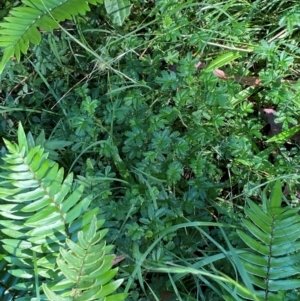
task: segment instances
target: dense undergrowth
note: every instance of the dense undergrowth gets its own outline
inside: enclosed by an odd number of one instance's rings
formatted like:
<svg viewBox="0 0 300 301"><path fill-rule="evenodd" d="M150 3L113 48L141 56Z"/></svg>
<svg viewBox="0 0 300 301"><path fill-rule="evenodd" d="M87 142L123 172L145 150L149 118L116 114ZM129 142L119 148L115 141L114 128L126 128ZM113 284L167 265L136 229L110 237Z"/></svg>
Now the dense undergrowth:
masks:
<svg viewBox="0 0 300 301"><path fill-rule="evenodd" d="M83 197L92 197L90 209L98 208L97 218L106 220L104 225L109 231L105 238L107 243L116 245L115 254L127 256L119 265L118 277L126 280L119 290L128 293L127 301L157 300L242 300L243 294L238 295L233 288L239 283L249 289L264 290L256 296L261 300L298 300L298 244L297 238L287 238L288 225L297 232L298 216L293 208L298 206L299 135L297 136L300 110L299 93L299 29L300 7L297 1L264 0L250 1L233 0L229 1L144 1L132 0L127 12L119 20L110 12L107 3L130 3L126 1L90 1L92 9L83 15L73 15L51 31L38 27L42 40L35 45L30 44L27 54L19 60L18 53L8 61L1 75L0 90L1 105L0 132L2 137L13 142L17 141L18 122L36 138L42 131L47 140L40 140L50 158L64 168L65 178L73 172L76 185L84 185ZM251 232L257 239L265 242L266 238L254 228L258 225L263 233L278 233L271 245L276 247L292 241L296 246L274 256L292 257L294 261L277 264L282 268L268 275L253 273L265 280L271 275L273 280L288 277L275 287L266 287L246 274L244 268L251 273L242 263L247 257L240 254L253 245L241 232ZM12 8L22 6L21 1L3 1L0 18L7 16ZM251 209L259 216L257 206L262 206L262 220L270 220L271 228L265 227L251 216ZM268 208L267 198L273 204L287 209L282 211ZM259 251L255 261L269 255ZM282 275L283 264L293 270ZM7 152L4 142L0 154L4 158ZM274 226L277 222L285 224L279 230ZM248 215L254 226L248 221L240 222ZM284 202L275 200L274 191ZM6 54L4 37L0 42ZM283 195L279 184L278 178L283 185Z"/></svg>

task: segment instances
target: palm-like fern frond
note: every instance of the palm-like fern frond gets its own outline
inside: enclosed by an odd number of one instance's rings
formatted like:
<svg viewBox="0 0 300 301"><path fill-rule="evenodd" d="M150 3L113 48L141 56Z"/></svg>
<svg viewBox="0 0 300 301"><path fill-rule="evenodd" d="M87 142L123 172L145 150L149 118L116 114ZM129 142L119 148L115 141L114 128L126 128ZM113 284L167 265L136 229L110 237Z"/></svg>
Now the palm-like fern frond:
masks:
<svg viewBox="0 0 300 301"><path fill-rule="evenodd" d="M106 301L113 301L124 300L128 294L122 293L108 297L105 297L117 289L123 280L119 280L108 283L117 273L117 269L112 269L112 265L113 255L106 255L106 252L111 251L111 246L106 247L102 240L107 231L103 230L97 232L97 222L95 217L87 230L78 232L78 243L76 244L72 241L67 239L68 251L63 248L60 249L60 257L57 261L60 270L64 275L66 280L51 286L51 290L46 284L43 284L43 289L49 300L56 301L68 301L71 294L75 301L97 300L101 300L105 298ZM68 297L62 297L66 290ZM61 291L59 296L53 291ZM81 291L89 287L89 290Z"/></svg>
<svg viewBox="0 0 300 301"><path fill-rule="evenodd" d="M297 208L285 207L282 204L282 194L280 182L276 182L273 188L270 198L267 198L265 190L262 198L263 204L262 209L251 200L247 200L248 205L244 210L249 219L244 219L243 223L249 234L242 231L237 231L240 237L251 249L251 251L243 253L240 256L254 286L258 287L257 296L262 300L269 301L282 300L280 296L280 291L292 290L300 287L300 281L299 277L300 271L300 217Z"/></svg>
<svg viewBox="0 0 300 301"><path fill-rule="evenodd" d="M37 45L40 43L41 39L40 29L50 31L59 27L59 22L67 20L71 20L73 16L84 15L90 10L89 4L94 4L105 3L106 10L115 25L121 25L130 12L130 2L127 0L22 0L23 6L13 8L10 12L10 16L4 18L5 22L0 22L0 47L4 48L4 52L0 66L0 72L1 74L6 64L12 56L16 56L17 61L19 61L22 53L26 55L30 43Z"/></svg>
<svg viewBox="0 0 300 301"><path fill-rule="evenodd" d="M5 164L1 166L0 181L0 213L1 218L0 223L2 251L2 257L7 263L4 268L19 281L11 285L11 291L24 291L28 298L38 296L41 289L41 279L52 286L64 286L65 290L70 288L70 282L65 279L67 269L72 270L74 265L80 265L82 273L92 269L99 271L97 275L106 275L108 282L115 274L115 270L111 270L110 256L105 255L113 246L106 246L103 240L106 230L99 230L105 220L95 221L98 209L87 210L92 200L91 196L82 198L83 187L73 185L73 175L69 174L64 180L64 170L55 163L47 158L47 154L40 145L35 145L31 135L26 136L20 123L18 131L18 144L13 144L5 140L9 152L3 159ZM94 290L96 283L98 288L104 284L97 279L90 278L88 287L81 283L80 290L83 294ZM73 259L83 254L77 252L84 247L87 256L89 251L92 255L84 261L78 258L73 263ZM59 251L63 259L57 262ZM96 250L98 252L97 256L101 257L100 262L95 255ZM72 252L62 251L68 247ZM79 289L76 285L72 285L71 290L75 288ZM38 300L46 300L42 297Z"/></svg>
<svg viewBox="0 0 300 301"><path fill-rule="evenodd" d="M0 47L4 47L4 52L0 67L0 72L2 72L10 57L15 55L18 61L20 60L21 53L26 54L30 43L39 44L41 40L41 35L39 28L49 31L59 27L58 21L59 22L69 19L79 14L83 15L90 10L89 3L92 4L102 3L103 0L32 0L23 0L23 6L13 8L10 12L10 16L4 18L5 22L0 22Z"/></svg>

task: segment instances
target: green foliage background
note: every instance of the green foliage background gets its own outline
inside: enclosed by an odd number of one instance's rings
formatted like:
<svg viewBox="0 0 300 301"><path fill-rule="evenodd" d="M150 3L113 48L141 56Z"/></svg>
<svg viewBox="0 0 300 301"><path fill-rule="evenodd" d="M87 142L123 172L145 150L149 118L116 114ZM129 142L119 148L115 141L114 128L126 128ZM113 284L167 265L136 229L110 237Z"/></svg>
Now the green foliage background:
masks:
<svg viewBox="0 0 300 301"><path fill-rule="evenodd" d="M105 219L105 227L110 231L105 241L116 246L116 253L126 255L120 266L119 277L126 279L120 291L129 292L128 300L165 300L168 296L182 300L239 300L260 287L245 271L251 274L238 255L250 247L241 231L254 231L244 217L249 215L245 206L247 197L274 221L281 220L296 228L299 219L289 220L296 212L293 208L298 206L299 141L290 136L297 131L299 118L298 47L299 6L296 1L225 1L210 0L206 2L192 1L88 1L84 4L74 0L63 2L74 7L72 11L54 9L50 15L45 1L4 1L0 37L3 52L0 88L1 105L0 130L2 137L15 141L17 136L17 125L20 120L26 131L39 138L38 144L49 153L49 158L64 168L64 177L75 174L75 184L84 187L82 195L93 199L86 212L98 208L97 219ZM291 208L279 218L263 206L269 198L272 185L278 178L284 186L282 195L278 182L274 188L283 200L275 206ZM296 285L262 296L259 292L252 299L273 300L297 300L298 293ZM270 139L267 121L261 116L262 108L276 109L276 121L282 125L282 133ZM37 22L30 25L21 22L21 13L9 16L11 9L22 12L24 4L35 10ZM296 257L295 263L287 262L291 271L287 281L298 283L297 252L297 247L280 255ZM234 291L236 280L249 290L243 293ZM21 39L11 33L13 23L23 35ZM258 85L247 84L245 79L252 77L262 82ZM267 236L276 228L259 226ZM0 155L4 158L8 150L3 143ZM59 1L50 1L55 8ZM287 235L282 243L289 243ZM265 279L267 275L257 275Z"/></svg>

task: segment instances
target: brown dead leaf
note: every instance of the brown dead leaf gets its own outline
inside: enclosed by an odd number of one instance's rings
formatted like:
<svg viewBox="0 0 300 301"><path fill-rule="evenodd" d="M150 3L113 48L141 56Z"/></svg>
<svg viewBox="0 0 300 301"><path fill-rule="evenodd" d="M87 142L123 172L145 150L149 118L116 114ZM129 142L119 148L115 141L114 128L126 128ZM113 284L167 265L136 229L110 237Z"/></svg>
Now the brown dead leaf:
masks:
<svg viewBox="0 0 300 301"><path fill-rule="evenodd" d="M121 256L116 256L112 261L112 265L116 265L117 264L126 258L126 255L119 255Z"/></svg>
<svg viewBox="0 0 300 301"><path fill-rule="evenodd" d="M234 81L242 84L246 86L260 86L261 84L261 79L257 78L259 77L251 76L234 76Z"/></svg>
<svg viewBox="0 0 300 301"><path fill-rule="evenodd" d="M213 74L222 79L228 79L227 74L226 76L225 72L220 69L215 69L214 71L213 69Z"/></svg>

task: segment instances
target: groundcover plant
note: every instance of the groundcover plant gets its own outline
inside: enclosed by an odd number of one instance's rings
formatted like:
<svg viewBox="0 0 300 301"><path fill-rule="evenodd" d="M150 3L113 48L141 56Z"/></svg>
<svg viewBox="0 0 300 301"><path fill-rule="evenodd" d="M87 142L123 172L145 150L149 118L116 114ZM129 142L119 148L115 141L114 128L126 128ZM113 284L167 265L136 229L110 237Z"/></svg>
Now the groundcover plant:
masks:
<svg viewBox="0 0 300 301"><path fill-rule="evenodd" d="M204 1L80 0L8 0L1 3L0 22L1 71L0 94L1 173L0 178L1 300L258 300L299 300L299 295L299 190L299 85L298 80L300 7L297 1L259 0Z"/></svg>

